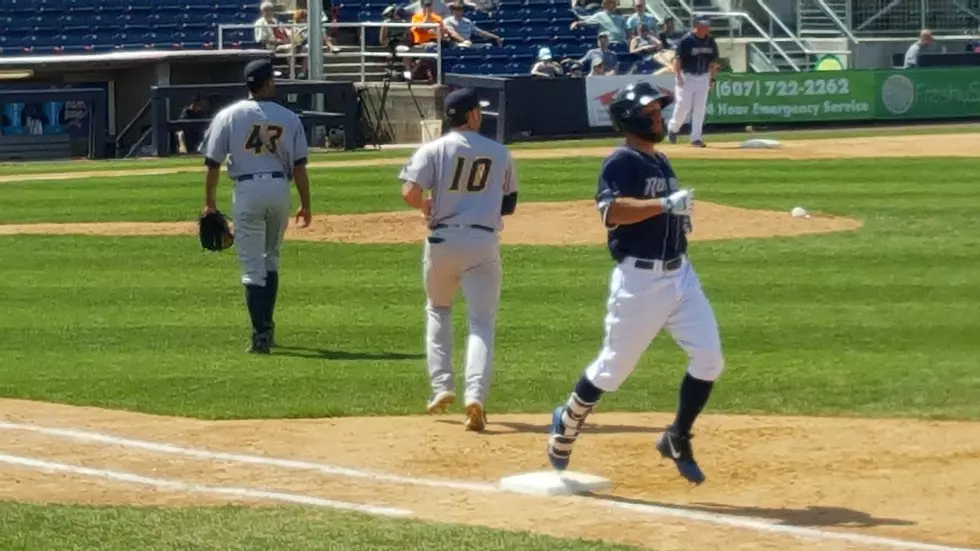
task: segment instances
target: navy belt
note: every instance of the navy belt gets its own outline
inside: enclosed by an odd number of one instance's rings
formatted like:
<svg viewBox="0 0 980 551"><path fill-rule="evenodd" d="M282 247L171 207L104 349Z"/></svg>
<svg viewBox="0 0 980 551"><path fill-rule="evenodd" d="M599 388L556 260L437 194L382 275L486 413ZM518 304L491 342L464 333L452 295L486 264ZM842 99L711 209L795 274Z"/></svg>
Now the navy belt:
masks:
<svg viewBox="0 0 980 551"><path fill-rule="evenodd" d="M464 225L470 228L477 229L491 233L496 231L492 228L487 226L479 225L473 224L475 225ZM431 228L434 230L437 229L442 229L452 227L463 227L465 226L453 226L445 224L437 224Z"/></svg>
<svg viewBox="0 0 980 551"><path fill-rule="evenodd" d="M672 259L663 261L662 265L663 267L663 271L673 271L680 268L683 264L684 256L680 256ZM634 265L637 269L652 270L656 268L658 262L650 260L636 259Z"/></svg>
<svg viewBox="0 0 980 551"><path fill-rule="evenodd" d="M264 173L248 174L237 177L235 181L239 182L252 180L256 178L257 174L269 174L271 178L275 178L284 179L286 175L282 172L272 172L270 173Z"/></svg>

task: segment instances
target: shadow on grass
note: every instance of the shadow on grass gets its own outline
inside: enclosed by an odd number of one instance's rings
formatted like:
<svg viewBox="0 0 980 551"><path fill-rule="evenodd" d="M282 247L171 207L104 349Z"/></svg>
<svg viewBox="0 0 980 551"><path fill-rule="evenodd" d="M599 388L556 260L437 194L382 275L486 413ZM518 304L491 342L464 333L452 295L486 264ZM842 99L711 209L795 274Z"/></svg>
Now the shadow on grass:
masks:
<svg viewBox="0 0 980 551"><path fill-rule="evenodd" d="M775 508L729 505L714 503L675 504L600 494L592 494L592 497L623 503L661 507L677 510L693 511L712 514L774 520L780 525L803 527L845 527L860 528L880 526L906 526L915 525L915 522L901 519L874 517L868 513L844 507L810 506L802 508Z"/></svg>
<svg viewBox="0 0 980 551"><path fill-rule="evenodd" d="M537 424L508 421L495 421L490 415L486 429L481 433L488 435L498 435L519 433L534 434L548 434L550 430L550 415L545 412L542 416L542 424ZM658 427L627 425L607 424L596 425L587 424L582 430L582 435L595 434L656 434L664 431L667 427ZM439 419L438 423L459 424L458 420ZM498 430L501 426L506 430Z"/></svg>
<svg viewBox="0 0 980 551"><path fill-rule="evenodd" d="M313 359L336 360L416 360L425 358L423 354L410 354L394 352L380 352L376 353L364 352L353 352L309 347L289 346L278 346L272 350L274 355Z"/></svg>

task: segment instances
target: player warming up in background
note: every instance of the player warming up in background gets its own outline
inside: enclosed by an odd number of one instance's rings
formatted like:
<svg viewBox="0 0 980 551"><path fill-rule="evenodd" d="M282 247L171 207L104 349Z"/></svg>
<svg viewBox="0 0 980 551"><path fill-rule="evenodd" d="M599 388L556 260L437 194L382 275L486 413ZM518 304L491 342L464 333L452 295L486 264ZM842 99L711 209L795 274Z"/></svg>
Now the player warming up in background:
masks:
<svg viewBox="0 0 980 551"><path fill-rule="evenodd" d="M695 21L694 30L685 35L677 44L673 67L676 78L675 96L677 100L668 127L668 142L676 144L676 136L690 113L691 117L691 144L696 147L705 147L702 134L706 114L708 95L714 81L714 77L719 68L717 61L719 57L717 44L710 34L711 20L702 16Z"/></svg>
<svg viewBox="0 0 980 551"><path fill-rule="evenodd" d="M451 363L453 342L451 311L457 292L461 287L467 305L469 332L466 354L465 382L466 430L481 431L486 425L485 406L491 382L494 338L501 283L501 269L498 234L502 227L502 216L513 214L517 203L518 181L513 161L506 146L479 134L482 119L481 108L487 105L479 100L474 90L463 88L450 93L445 100L445 113L453 130L417 150L400 174L403 200L409 205L422 211L431 232L424 245L423 280L426 296L426 351L431 395L427 408L430 413L444 411L455 401L453 369Z"/></svg>
<svg viewBox="0 0 980 551"><path fill-rule="evenodd" d="M665 135L661 110L672 102L645 82L626 86L615 95L608 109L615 129L625 134L625 144L606 157L600 172L596 200L601 219L608 230L608 249L616 263L610 278L603 346L596 359L586 368L566 403L554 409L547 451L549 462L560 472L568 467L572 447L586 418L604 393L618 390L658 332L665 327L690 358L680 389L679 406L674 421L655 446L663 456L674 461L681 475L691 482L702 483L705 478L694 457L690 441L692 425L709 398L714 382L724 368L716 319L686 254L692 199L691 190L680 189L674 172L665 156L653 148Z"/></svg>
<svg viewBox="0 0 980 551"><path fill-rule="evenodd" d="M249 352L267 355L274 344L274 310L278 291L280 250L291 211L289 183L293 178L302 203L295 217L303 228L311 222L309 181L306 169L308 145L304 129L298 116L290 110L276 103L273 65L267 60L255 60L245 67L245 78L250 98L233 103L218 113L209 125L201 149L207 167L205 213L216 212L216 192L222 161L228 160L228 175L234 181L233 216L237 256L243 273L241 280L245 290L245 298L253 330Z"/></svg>

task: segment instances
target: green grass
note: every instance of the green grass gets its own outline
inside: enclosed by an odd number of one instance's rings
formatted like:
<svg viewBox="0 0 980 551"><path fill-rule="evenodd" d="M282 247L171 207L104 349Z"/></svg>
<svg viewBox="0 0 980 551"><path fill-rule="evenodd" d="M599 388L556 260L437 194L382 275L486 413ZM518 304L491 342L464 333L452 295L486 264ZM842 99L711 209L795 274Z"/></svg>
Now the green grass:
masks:
<svg viewBox="0 0 980 551"><path fill-rule="evenodd" d="M282 343L299 348L260 359L243 354L247 325L234 255L202 253L194 237L114 238L56 236L0 237L0 299L5 315L0 318L0 395L209 418L253 418L418 413L428 393L421 348L423 325L419 246L368 246L291 242L286 243L278 319ZM720 322L728 369L712 400L712 411L772 413L980 418L980 377L977 373L980 289L980 222L975 215L980 206L974 183L980 162L969 159L894 159L835 161L677 161L682 182L697 189L699 199L787 212L793 205L862 219L866 225L858 232L788 238L693 243L691 254ZM491 411L542 412L562 399L599 347L610 259L602 247L504 247L504 280ZM166 179L145 185L145 197L123 180L108 186L92 181L5 186L2 220L83 220L185 219L199 206L199 186ZM685 360L675 344L661 336L623 388L604 401L604 410L672 410ZM315 205L330 210L385 210L400 207L391 169L329 172ZM591 197L597 166L593 160L522 162L522 200L553 200ZM462 307L455 311L457 344L465 330ZM54 191L72 190L63 200Z"/></svg>
<svg viewBox="0 0 980 551"><path fill-rule="evenodd" d="M21 174L34 174L112 170L168 168L193 167L202 165L199 157L178 156L167 158L150 158L115 160L80 160L33 162L0 162L0 175ZM873 137L907 135L929 135L971 133L980 131L980 124L948 124L942 125L865 127L837 129L785 130L766 130L754 133L750 137L786 140L847 138L854 137ZM381 150L368 149L353 151L333 151L317 150L311 153L310 159L315 162L326 161L366 160L386 158L403 158L411 154L411 149L394 148ZM620 140L613 138L595 138L591 139L516 143L510 145L511 149L544 149L612 146ZM714 142L743 140L751 135L742 132L709 133L708 139Z"/></svg>
<svg viewBox="0 0 980 551"><path fill-rule="evenodd" d="M591 541L560 539L519 532L507 532L464 526L381 519L362 515L291 507L275 508L214 507L204 508L113 508L5 503L0 502L0 549L7 551L131 551L137 549L152 551L187 550L244 551L457 551L461 549L488 551L550 551L558 548L573 551L637 551L637 548Z"/></svg>

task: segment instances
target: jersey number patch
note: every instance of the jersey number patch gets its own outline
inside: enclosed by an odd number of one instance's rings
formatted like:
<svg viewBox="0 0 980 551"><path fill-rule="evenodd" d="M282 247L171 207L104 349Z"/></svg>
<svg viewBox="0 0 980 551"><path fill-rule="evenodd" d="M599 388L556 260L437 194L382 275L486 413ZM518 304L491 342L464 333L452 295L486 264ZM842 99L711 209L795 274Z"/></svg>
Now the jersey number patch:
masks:
<svg viewBox="0 0 980 551"><path fill-rule="evenodd" d="M276 154L279 147L279 141L284 131L283 127L275 125L259 125L257 124L252 126L251 130L245 143L245 149L250 150L256 155L262 154L264 149L268 149L269 153ZM264 131L268 137L268 143L263 142L262 137Z"/></svg>
<svg viewBox="0 0 980 551"><path fill-rule="evenodd" d="M484 190L487 184L490 173L490 168L492 163L491 159L485 158L478 158L471 163L466 179L465 192L479 192ZM456 157L452 183L449 188L450 191L460 191L464 173L466 169L467 160L462 157Z"/></svg>

